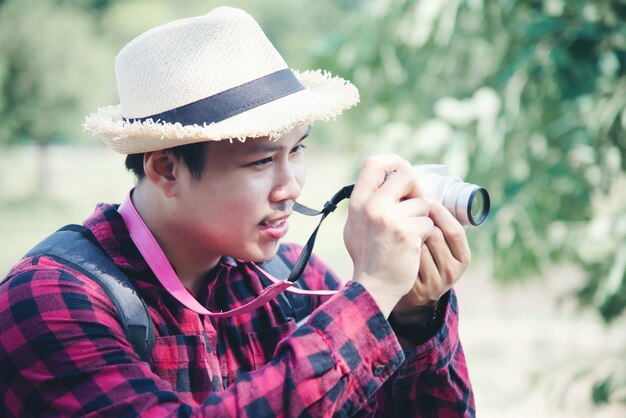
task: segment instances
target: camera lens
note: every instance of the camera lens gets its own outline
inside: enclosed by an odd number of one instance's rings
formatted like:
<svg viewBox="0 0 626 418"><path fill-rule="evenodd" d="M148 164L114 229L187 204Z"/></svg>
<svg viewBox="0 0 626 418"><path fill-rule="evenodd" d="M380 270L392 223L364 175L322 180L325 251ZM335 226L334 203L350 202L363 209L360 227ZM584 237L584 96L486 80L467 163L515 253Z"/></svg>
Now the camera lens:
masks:
<svg viewBox="0 0 626 418"><path fill-rule="evenodd" d="M490 200L489 195L486 189L477 185L465 182L459 177L447 175L447 168L443 165L428 164L424 165L413 166L413 171L414 175L421 187L424 196L431 198L442 203L462 225L467 226L468 225L479 226L485 222L489 214L490 206Z"/></svg>
<svg viewBox="0 0 626 418"><path fill-rule="evenodd" d="M489 213L490 203L489 195L486 189L482 188L477 188L469 195L467 210L469 220L472 225L478 226L485 222Z"/></svg>
<svg viewBox="0 0 626 418"><path fill-rule="evenodd" d="M460 180L447 189L443 201L444 205L448 208L462 225L468 225L479 226L485 222L488 216L490 207L490 200L487 190L479 186L473 184L465 183Z"/></svg>

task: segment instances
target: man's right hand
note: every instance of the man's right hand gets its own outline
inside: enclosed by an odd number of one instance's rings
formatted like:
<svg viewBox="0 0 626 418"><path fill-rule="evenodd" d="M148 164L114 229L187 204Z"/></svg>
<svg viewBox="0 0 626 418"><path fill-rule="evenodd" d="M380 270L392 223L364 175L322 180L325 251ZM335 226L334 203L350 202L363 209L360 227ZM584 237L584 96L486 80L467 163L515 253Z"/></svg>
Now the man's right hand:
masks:
<svg viewBox="0 0 626 418"><path fill-rule="evenodd" d="M429 204L421 196L419 188L412 174L410 163L396 155L381 155L368 158L361 170L350 199L349 214L344 230L344 242L354 264L353 280L362 284L374 298L384 315L388 317L396 303L411 289L418 275L421 247L433 228L433 222L429 217Z"/></svg>

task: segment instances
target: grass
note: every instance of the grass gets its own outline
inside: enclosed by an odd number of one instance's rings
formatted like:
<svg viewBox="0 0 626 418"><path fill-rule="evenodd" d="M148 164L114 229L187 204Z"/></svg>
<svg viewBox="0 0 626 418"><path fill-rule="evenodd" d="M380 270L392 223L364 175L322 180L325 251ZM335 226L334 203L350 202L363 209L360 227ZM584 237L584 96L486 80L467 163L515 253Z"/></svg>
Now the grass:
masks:
<svg viewBox="0 0 626 418"><path fill-rule="evenodd" d="M475 392L479 417L626 417L626 408L614 402L595 408L591 402L591 386L611 370L618 376L626 377L625 356L626 338L622 323L607 329L594 314L579 312L571 306L558 307L556 300L576 283L580 273L573 269L556 268L547 280L528 281L503 288L496 286L487 275L478 269L470 270L457 286L461 310L460 331ZM0 183L0 276L38 241L64 224L80 222L90 215L97 202L120 202L133 184L133 177L123 169L123 157L101 147L79 148L53 147L50 151L49 191L47 195L34 197L36 149L16 148L4 151L0 157L0 166L3 174ZM330 154L309 144L307 184L300 202L318 208L341 187L351 181L355 162L349 156ZM346 215L345 204L326 219L319 235L315 251L345 280L351 275L351 264L343 245L342 230ZM317 223L317 219L293 216L288 240L303 244Z"/></svg>

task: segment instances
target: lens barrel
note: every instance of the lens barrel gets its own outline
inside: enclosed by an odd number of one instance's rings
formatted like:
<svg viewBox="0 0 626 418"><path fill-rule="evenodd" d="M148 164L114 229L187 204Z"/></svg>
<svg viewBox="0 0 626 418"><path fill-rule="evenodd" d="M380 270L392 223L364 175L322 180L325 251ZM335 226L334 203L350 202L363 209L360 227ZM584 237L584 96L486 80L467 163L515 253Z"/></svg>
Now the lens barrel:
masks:
<svg viewBox="0 0 626 418"><path fill-rule="evenodd" d="M462 224L470 224L474 226L479 226L485 222L488 216L490 208L490 199L487 190L481 187L471 184L465 183L461 193L457 194L455 208L456 216Z"/></svg>
<svg viewBox="0 0 626 418"><path fill-rule="evenodd" d="M414 166L413 170L425 196L432 198L442 203L455 217L462 225L467 225L480 226L487 220L490 209L490 198L486 189L477 185L464 182L461 178L453 176L448 176L446 167L442 165L423 165L421 166Z"/></svg>

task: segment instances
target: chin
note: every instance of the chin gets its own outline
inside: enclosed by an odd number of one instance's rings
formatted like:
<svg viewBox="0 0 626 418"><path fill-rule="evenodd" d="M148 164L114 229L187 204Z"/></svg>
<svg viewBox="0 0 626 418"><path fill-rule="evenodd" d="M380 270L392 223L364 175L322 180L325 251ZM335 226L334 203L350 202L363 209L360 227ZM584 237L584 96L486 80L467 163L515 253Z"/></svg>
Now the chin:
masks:
<svg viewBox="0 0 626 418"><path fill-rule="evenodd" d="M280 245L280 241L276 241L270 245L269 243L255 248L250 248L240 253L230 256L236 259L258 263L266 261L272 258L276 254L278 250Z"/></svg>
<svg viewBox="0 0 626 418"><path fill-rule="evenodd" d="M259 247L257 256L253 257L251 261L257 262L261 262L266 261L270 259L275 256L278 251L280 245L280 241L275 241L272 245L269 244Z"/></svg>

